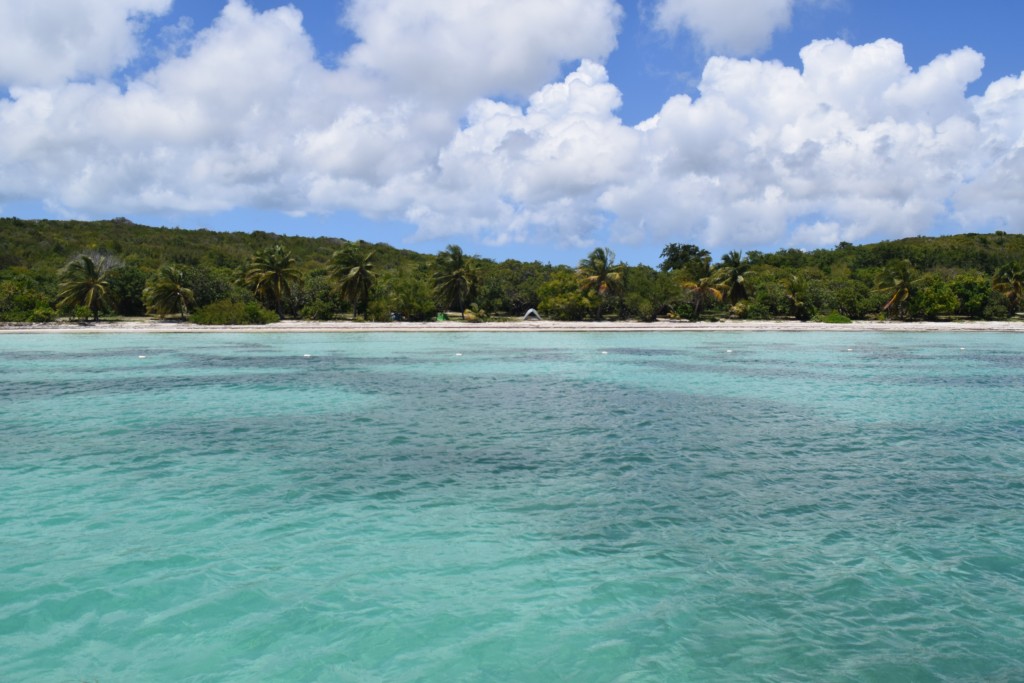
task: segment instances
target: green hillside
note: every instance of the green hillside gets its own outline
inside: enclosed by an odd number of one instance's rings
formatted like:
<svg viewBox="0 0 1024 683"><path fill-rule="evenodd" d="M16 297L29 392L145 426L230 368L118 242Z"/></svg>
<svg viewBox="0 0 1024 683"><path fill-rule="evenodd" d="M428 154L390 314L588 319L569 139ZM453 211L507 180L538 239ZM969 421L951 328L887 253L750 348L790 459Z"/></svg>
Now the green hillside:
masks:
<svg viewBox="0 0 1024 683"><path fill-rule="evenodd" d="M439 311L473 309L477 321L492 315L520 315L530 307L554 319L619 318L650 320L658 316L755 318L833 316L855 318L883 316L909 319L998 318L1016 314L1024 294L1024 235L1002 233L910 238L857 246L843 243L830 250L730 253L714 264L708 252L695 245L667 245L660 265L622 264L602 248L582 255L579 268L510 260L499 262L466 255L454 246L434 256L380 244L271 234L148 227L120 218L91 222L0 218L0 321L46 321L60 316L141 315L147 313L194 313L218 303L196 320L220 316L263 318L260 308L290 316L324 319L345 316L385 320L396 314L407 319L430 319ZM67 287L84 254L103 271L100 301L77 301ZM274 253L288 261L286 271L272 288L258 274L260 259ZM169 303L156 306L153 291L163 290ZM185 307L173 305L175 290Z"/></svg>

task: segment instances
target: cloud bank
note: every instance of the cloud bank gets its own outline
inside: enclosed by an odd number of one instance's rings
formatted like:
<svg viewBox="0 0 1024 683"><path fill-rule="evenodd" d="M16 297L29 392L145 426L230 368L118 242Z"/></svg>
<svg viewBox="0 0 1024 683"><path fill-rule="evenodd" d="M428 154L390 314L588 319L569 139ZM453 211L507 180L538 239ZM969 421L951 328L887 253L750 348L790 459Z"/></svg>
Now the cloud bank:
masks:
<svg viewBox="0 0 1024 683"><path fill-rule="evenodd" d="M245 206L292 213L354 210L373 218L405 220L417 225L418 237L584 246L597 240L633 244L690 241L714 247L757 248L772 244L812 247L924 233L935 227L1021 229L1024 212L1024 77L1003 78L977 97L965 97L966 86L980 77L984 57L968 48L941 55L917 71L907 65L901 45L890 40L854 46L838 40L814 42L801 50L801 69L753 59L714 57L707 62L696 99L678 94L641 125L625 126L615 114L622 97L602 64L615 47L622 9L612 0L521 0L513 12L498 0L477 0L454 9L441 0L356 0L343 19L360 40L332 67L320 63L299 11L290 6L259 13L241 0L230 0L213 26L194 35L188 49L131 78L114 77L138 53L139 22L167 10L170 0L60 0L69 12L87 12L95 33L63 46L59 59L43 65L28 57L51 49L51 28L41 14L0 5L0 30L27 47L0 69L0 82L11 94L0 102L0 202L42 199L56 211L99 216L138 212L216 212ZM679 21L696 21L703 3L676 1ZM788 21L789 2L778 2L778 15ZM577 65L566 77L559 70L567 63ZM94 48L101 35L109 49Z"/></svg>

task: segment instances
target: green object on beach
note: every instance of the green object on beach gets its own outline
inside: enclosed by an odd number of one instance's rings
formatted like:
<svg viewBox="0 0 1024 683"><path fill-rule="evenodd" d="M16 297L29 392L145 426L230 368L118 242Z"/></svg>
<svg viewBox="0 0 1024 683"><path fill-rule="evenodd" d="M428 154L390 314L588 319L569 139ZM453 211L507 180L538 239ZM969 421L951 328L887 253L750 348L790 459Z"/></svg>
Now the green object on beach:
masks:
<svg viewBox="0 0 1024 683"><path fill-rule="evenodd" d="M1024 382L1024 334L834 332L556 333L394 333L0 334L0 529L0 681L766 681L1010 681L1024 671L1021 649L1024 446L1019 396Z"/></svg>

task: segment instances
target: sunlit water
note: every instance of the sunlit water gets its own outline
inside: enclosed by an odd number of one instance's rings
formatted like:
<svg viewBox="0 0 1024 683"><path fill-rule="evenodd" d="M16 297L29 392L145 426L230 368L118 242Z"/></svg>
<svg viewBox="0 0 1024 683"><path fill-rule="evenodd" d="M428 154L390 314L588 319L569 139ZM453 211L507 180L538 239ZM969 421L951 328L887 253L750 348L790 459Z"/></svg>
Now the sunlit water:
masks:
<svg viewBox="0 0 1024 683"><path fill-rule="evenodd" d="M332 681L850 681L1023 681L1024 670L1024 335L980 333L700 333L0 335L0 681Z"/></svg>

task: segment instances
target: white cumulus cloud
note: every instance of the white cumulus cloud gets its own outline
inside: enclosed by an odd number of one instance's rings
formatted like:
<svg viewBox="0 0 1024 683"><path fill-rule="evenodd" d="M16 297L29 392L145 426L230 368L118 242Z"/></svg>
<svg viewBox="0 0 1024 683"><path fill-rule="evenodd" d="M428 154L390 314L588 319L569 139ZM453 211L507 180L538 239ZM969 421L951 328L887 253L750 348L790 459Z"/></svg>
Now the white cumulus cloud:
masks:
<svg viewBox="0 0 1024 683"><path fill-rule="evenodd" d="M0 60L0 85L11 86L53 85L69 79L104 77L114 70L125 65L139 53L137 34L146 15L161 15L170 10L172 0L48 0L37 2L26 0L0 0L0 43L3 47L3 56Z"/></svg>
<svg viewBox="0 0 1024 683"><path fill-rule="evenodd" d="M789 26L794 0L679 0L660 0L656 6L655 23L661 29L673 33L684 27L697 37L701 44L709 51L737 55L755 54L768 46L775 31Z"/></svg>
<svg viewBox="0 0 1024 683"><path fill-rule="evenodd" d="M65 66L61 82L18 76L0 103L0 201L40 200L63 212L84 216L163 212L210 212L250 207L293 213L351 210L372 218L411 221L422 238L570 245L688 241L714 248L762 248L779 244L812 246L925 233L936 225L1021 230L1024 210L1024 77L1002 78L977 97L964 94L981 73L983 57L967 47L941 56L917 70L907 65L901 45L889 39L856 46L840 41L816 41L801 51L801 69L761 60L714 57L707 62L696 97L676 95L646 122L628 127L615 115L623 97L600 60L613 48L620 11L612 0L523 1L528 21L498 0L475 0L451 10L447 3L392 0L352 3L344 18L359 38L354 48L332 66L323 66L294 6L258 12L242 0L230 0L214 24L192 37L187 48L119 86L100 76L101 67ZM121 25L132 36L134 11L163 6L122 1ZM577 66L562 79L552 75L573 60ZM107 70L125 59L106 59Z"/></svg>

